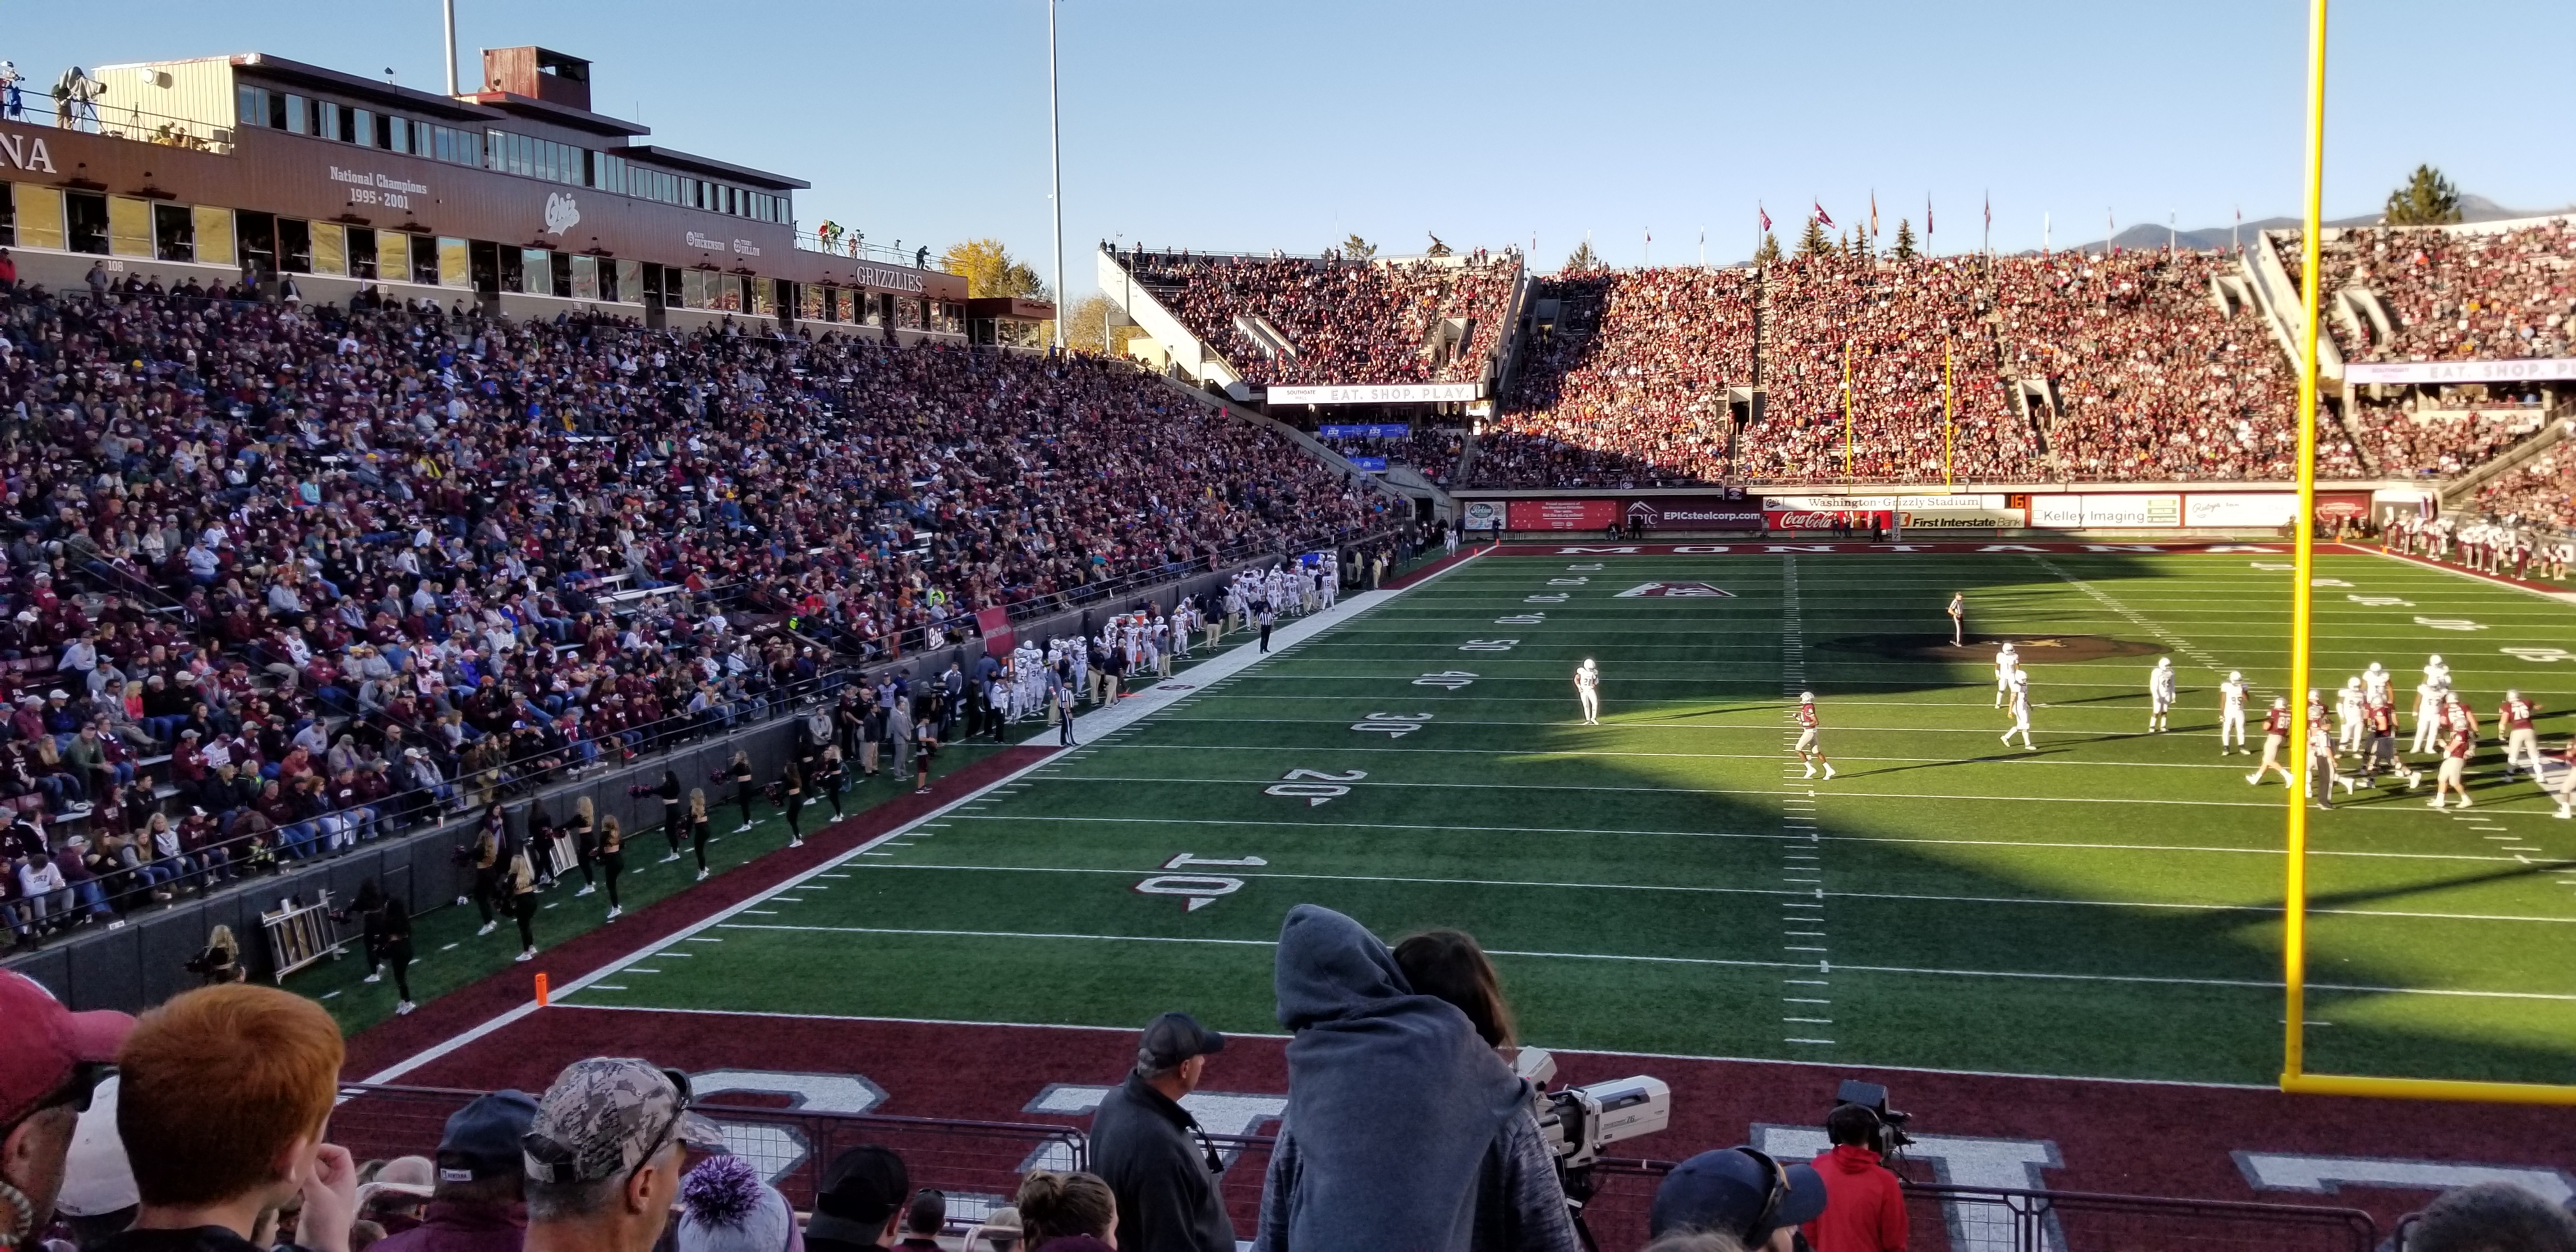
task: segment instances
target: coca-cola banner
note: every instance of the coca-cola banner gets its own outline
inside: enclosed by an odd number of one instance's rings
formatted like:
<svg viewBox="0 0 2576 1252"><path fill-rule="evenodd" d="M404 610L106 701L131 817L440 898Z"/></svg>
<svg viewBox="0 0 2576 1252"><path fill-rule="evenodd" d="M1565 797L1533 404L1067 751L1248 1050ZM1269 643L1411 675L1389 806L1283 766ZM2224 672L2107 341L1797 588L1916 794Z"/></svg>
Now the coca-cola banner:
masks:
<svg viewBox="0 0 2576 1252"><path fill-rule="evenodd" d="M1887 524L1891 514L1885 511L1847 508L1831 509L1764 509L1765 524L1773 530L1814 531L1845 529L1866 529Z"/></svg>

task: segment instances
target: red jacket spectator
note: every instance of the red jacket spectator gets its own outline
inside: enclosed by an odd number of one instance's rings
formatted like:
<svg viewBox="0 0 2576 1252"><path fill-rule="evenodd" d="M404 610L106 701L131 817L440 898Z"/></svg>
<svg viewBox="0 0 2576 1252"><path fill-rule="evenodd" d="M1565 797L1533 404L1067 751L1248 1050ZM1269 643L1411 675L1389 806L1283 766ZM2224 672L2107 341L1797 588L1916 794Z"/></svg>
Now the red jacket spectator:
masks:
<svg viewBox="0 0 2576 1252"><path fill-rule="evenodd" d="M1899 1179L1880 1164L1880 1153L1856 1144L1839 1144L1814 1158L1811 1164L1825 1184L1828 1199L1823 1214L1803 1227L1803 1233L1815 1252L1900 1252L1907 1246L1908 1222Z"/></svg>

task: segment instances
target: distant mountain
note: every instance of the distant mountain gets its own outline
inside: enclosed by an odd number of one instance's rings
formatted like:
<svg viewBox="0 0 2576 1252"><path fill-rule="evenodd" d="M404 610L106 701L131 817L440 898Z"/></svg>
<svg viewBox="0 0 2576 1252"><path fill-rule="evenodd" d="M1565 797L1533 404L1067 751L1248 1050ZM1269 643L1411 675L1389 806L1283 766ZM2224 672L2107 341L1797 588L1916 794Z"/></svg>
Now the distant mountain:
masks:
<svg viewBox="0 0 2576 1252"><path fill-rule="evenodd" d="M2230 227L2183 229L2170 236L2175 247L2204 251L2227 249L2234 238L2250 241L2263 229L2298 229L2301 220L2289 217L2272 217L2244 222L2232 237ZM2576 212L2576 206L2546 210L2513 210L2481 196L2463 194L2460 200L2464 222L2486 222ZM2124 251L2160 250L2168 246L2169 234L2165 227L2138 225L2121 231L2110 241ZM2379 215L2375 214L2326 221L2328 227L2358 227L2378 224ZM2068 250L2102 252L2104 243L2099 239L2069 246Z"/></svg>

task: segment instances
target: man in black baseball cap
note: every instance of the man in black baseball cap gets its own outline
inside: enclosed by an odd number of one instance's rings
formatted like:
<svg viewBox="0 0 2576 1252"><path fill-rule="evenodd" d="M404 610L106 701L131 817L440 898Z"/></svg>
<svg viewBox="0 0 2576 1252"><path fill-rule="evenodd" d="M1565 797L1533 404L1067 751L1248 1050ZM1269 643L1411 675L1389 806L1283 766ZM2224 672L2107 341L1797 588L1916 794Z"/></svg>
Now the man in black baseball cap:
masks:
<svg viewBox="0 0 2576 1252"><path fill-rule="evenodd" d="M1136 1063L1121 1086L1105 1094L1092 1122L1091 1165L1117 1196L1119 1246L1127 1252L1231 1252L1236 1238L1217 1184L1225 1164L1181 1100L1201 1084L1207 1057L1223 1050L1224 1038L1184 1013L1170 1011L1149 1022L1140 1040Z"/></svg>
<svg viewBox="0 0 2576 1252"><path fill-rule="evenodd" d="M378 1241L377 1252L518 1252L524 1240L525 1220L523 1209L524 1141L539 1111L535 1098L512 1088L478 1097L449 1117L435 1156L435 1186L420 1225Z"/></svg>
<svg viewBox="0 0 2576 1252"><path fill-rule="evenodd" d="M1791 1252L1797 1228L1822 1213L1827 1196L1822 1178L1808 1165L1785 1165L1747 1146L1699 1153L1673 1169L1659 1187L1650 1210L1650 1238L1681 1231L1708 1231L1736 1238L1748 1252Z"/></svg>
<svg viewBox="0 0 2576 1252"><path fill-rule="evenodd" d="M907 1168L898 1154L883 1145L862 1145L844 1151L830 1162L803 1237L808 1252L854 1252L892 1246L898 1224L912 1191Z"/></svg>

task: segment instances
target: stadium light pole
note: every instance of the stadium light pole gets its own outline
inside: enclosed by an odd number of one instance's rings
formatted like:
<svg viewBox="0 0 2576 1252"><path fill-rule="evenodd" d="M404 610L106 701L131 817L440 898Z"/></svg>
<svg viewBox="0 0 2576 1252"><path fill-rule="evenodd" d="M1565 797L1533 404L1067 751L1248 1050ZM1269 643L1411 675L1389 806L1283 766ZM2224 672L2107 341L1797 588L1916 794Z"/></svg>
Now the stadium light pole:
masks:
<svg viewBox="0 0 2576 1252"><path fill-rule="evenodd" d="M2310 684L2316 427L2318 393L2322 178L2327 0L2311 0L2308 58L2308 107L2302 259L2303 307L2298 395L2297 515L2295 519L2289 695L2291 708L2290 745L2302 762L2303 780L2315 766L2309 746L2310 714L2307 691ZM2284 1086L2292 1085L2304 1073L2305 931L2307 820L2303 785L2287 787L2286 862L2283 954L2285 983ZM2319 781L2331 787L2331 773Z"/></svg>
<svg viewBox="0 0 2576 1252"><path fill-rule="evenodd" d="M1065 348L1064 323L1066 294L1063 262L1059 102L1057 62L1056 7L1062 0L1046 0L1048 12L1050 119L1051 202L1053 225L1053 245L1056 311L1054 320L1053 346L1060 354Z"/></svg>
<svg viewBox="0 0 2576 1252"><path fill-rule="evenodd" d="M445 77L447 94L452 97L458 94L459 88L457 65L455 10L454 0L443 0L445 63L446 70Z"/></svg>

